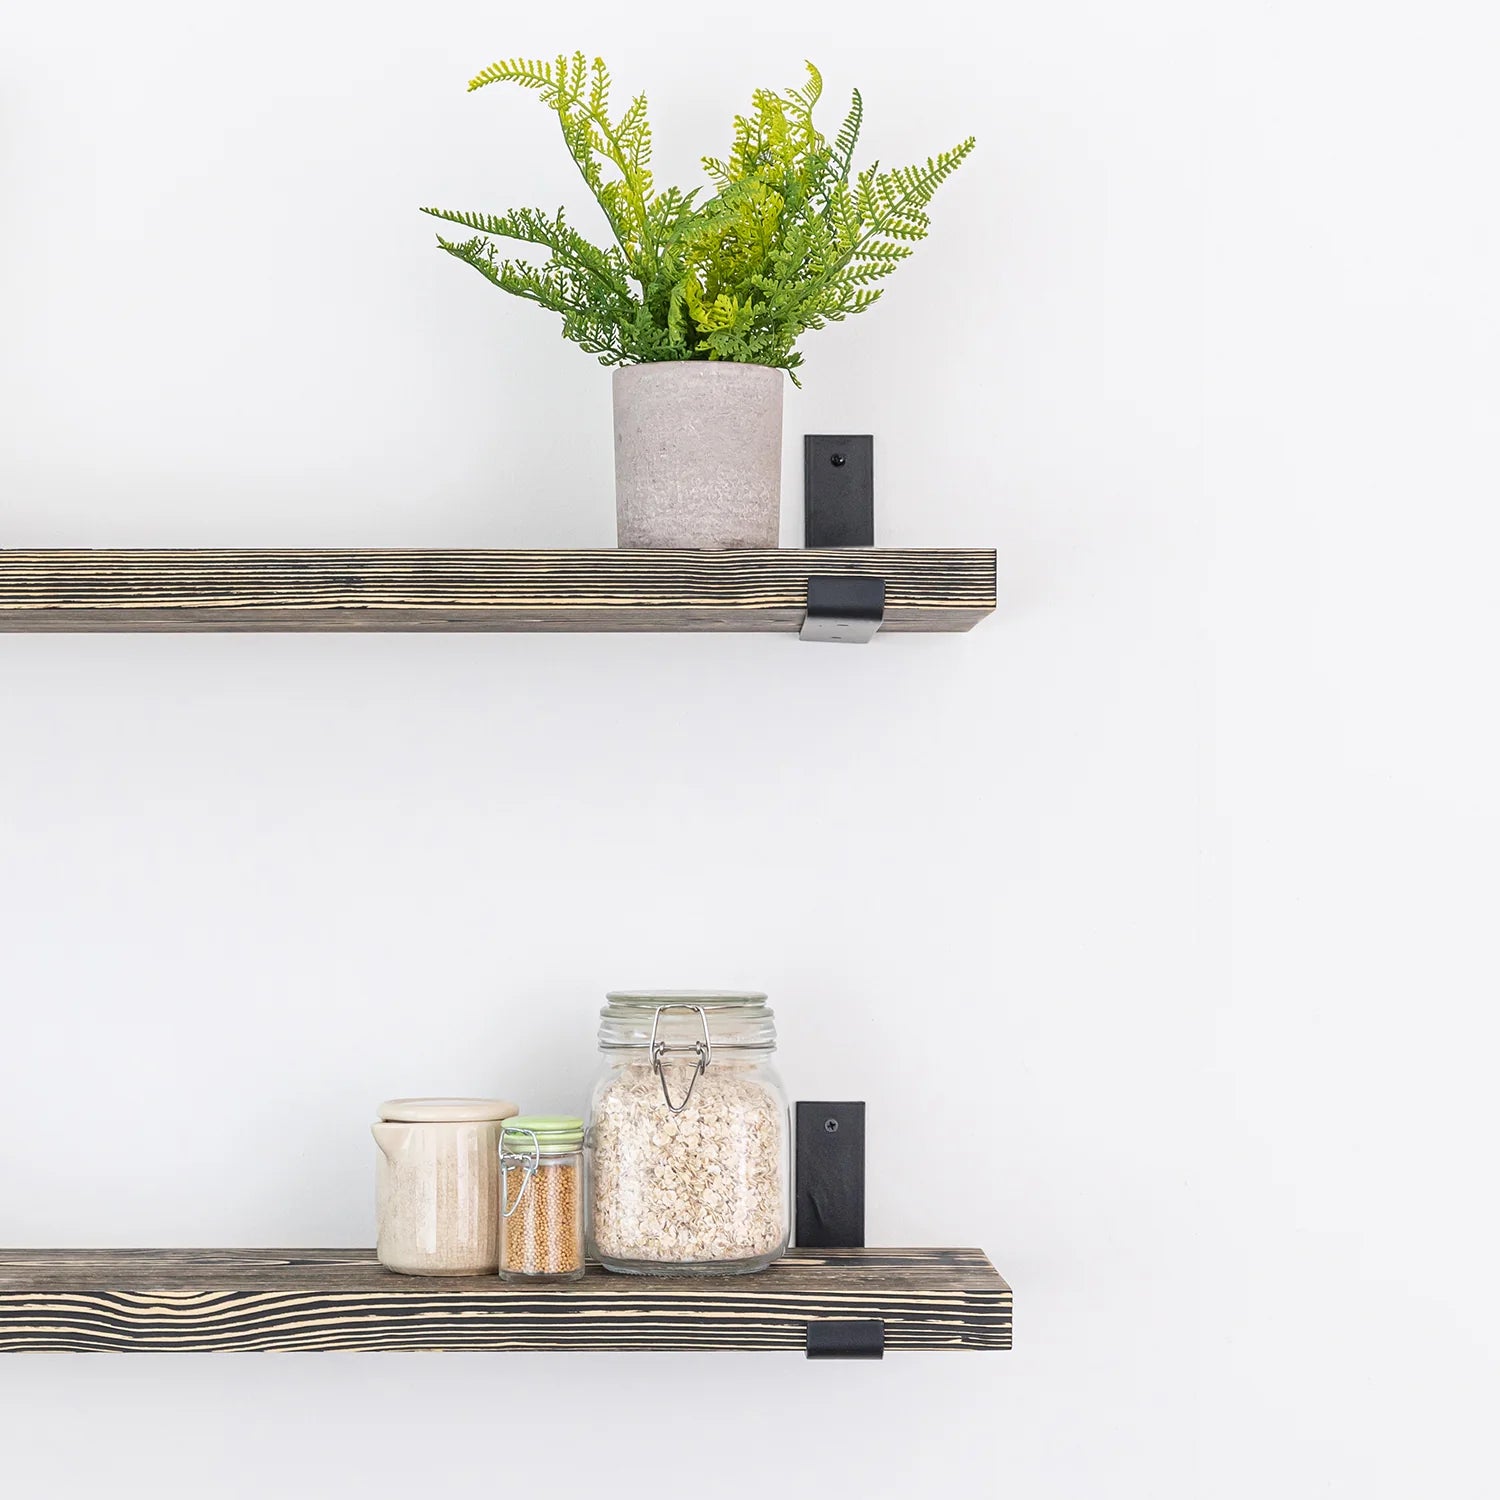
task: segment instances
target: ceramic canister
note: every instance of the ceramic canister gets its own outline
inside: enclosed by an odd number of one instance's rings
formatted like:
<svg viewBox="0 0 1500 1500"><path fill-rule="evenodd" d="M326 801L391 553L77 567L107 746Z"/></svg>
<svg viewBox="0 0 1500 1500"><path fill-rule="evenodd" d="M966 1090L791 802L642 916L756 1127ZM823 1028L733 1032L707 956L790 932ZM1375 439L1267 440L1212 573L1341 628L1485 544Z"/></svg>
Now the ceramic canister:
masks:
<svg viewBox="0 0 1500 1500"><path fill-rule="evenodd" d="M418 1275L472 1275L497 1272L499 1257L499 1134L501 1122L517 1114L517 1104L506 1100L466 1098L410 1098L385 1101L371 1130L379 1147L377 1201L377 1256L382 1265L395 1272Z"/></svg>

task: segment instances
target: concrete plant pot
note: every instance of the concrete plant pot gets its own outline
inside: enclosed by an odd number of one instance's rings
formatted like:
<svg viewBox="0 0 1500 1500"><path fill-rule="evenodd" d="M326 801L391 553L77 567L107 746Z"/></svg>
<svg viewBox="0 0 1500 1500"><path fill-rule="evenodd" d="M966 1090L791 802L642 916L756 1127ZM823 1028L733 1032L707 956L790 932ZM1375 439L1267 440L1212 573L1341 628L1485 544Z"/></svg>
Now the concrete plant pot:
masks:
<svg viewBox="0 0 1500 1500"><path fill-rule="evenodd" d="M621 548L711 549L775 548L779 541L781 453L784 371L764 366L714 361L673 361L618 367L613 374L618 543Z"/></svg>

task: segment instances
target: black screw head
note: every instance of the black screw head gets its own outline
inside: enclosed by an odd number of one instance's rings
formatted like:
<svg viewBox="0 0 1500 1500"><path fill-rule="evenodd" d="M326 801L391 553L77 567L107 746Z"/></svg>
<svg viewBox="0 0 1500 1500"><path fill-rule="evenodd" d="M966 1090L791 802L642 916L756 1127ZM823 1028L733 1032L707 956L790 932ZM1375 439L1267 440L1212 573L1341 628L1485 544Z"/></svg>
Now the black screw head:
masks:
<svg viewBox="0 0 1500 1500"><path fill-rule="evenodd" d="M825 1121L825 1131L830 1134L837 1133L839 1126L839 1121L835 1118L830 1118Z"/></svg>
<svg viewBox="0 0 1500 1500"><path fill-rule="evenodd" d="M843 467L846 462L845 454L836 452L830 456L831 465L835 467Z"/></svg>

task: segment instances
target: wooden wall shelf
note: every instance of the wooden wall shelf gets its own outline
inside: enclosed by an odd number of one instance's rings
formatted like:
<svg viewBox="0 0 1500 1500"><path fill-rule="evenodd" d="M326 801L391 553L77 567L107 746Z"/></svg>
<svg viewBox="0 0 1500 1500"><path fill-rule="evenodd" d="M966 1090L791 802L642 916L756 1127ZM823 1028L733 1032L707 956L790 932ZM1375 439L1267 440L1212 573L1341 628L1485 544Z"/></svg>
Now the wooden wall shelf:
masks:
<svg viewBox="0 0 1500 1500"><path fill-rule="evenodd" d="M312 631L317 630L611 632L634 631L798 631L805 618L810 577L881 578L886 584L885 630L955 632L968 630L996 606L996 555L993 550L832 548L730 551L488 550L0 551L0 631Z"/></svg>
<svg viewBox="0 0 1500 1500"><path fill-rule="evenodd" d="M386 1273L368 1250L0 1250L0 1351L435 1350L802 1349L811 1321L880 1319L887 1350L1005 1349L1011 1344L1011 1291L982 1252L971 1249L796 1250L761 1275L715 1278L646 1278L611 1274L593 1266L580 1282L525 1287L496 1278L417 1278Z"/></svg>

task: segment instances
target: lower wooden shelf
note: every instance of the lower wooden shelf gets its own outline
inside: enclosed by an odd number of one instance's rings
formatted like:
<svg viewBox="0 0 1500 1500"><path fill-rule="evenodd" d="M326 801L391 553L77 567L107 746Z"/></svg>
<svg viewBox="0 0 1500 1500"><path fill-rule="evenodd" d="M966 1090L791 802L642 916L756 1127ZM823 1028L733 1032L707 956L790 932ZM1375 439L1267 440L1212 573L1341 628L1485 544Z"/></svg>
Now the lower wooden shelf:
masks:
<svg viewBox="0 0 1500 1500"><path fill-rule="evenodd" d="M1005 1349L1011 1346L1012 1291L979 1249L797 1250L759 1276L647 1278L611 1274L593 1265L579 1282L528 1287L491 1278L415 1278L387 1273L368 1250L0 1250L0 1351L623 1350L802 1349L811 1322L880 1319L887 1350Z"/></svg>
<svg viewBox="0 0 1500 1500"><path fill-rule="evenodd" d="M0 551L0 631L521 631L526 632L799 631L808 613L809 581L814 578L884 580L884 631L965 632L996 608L996 553L989 549L830 548L709 551L519 549L109 550Z"/></svg>

